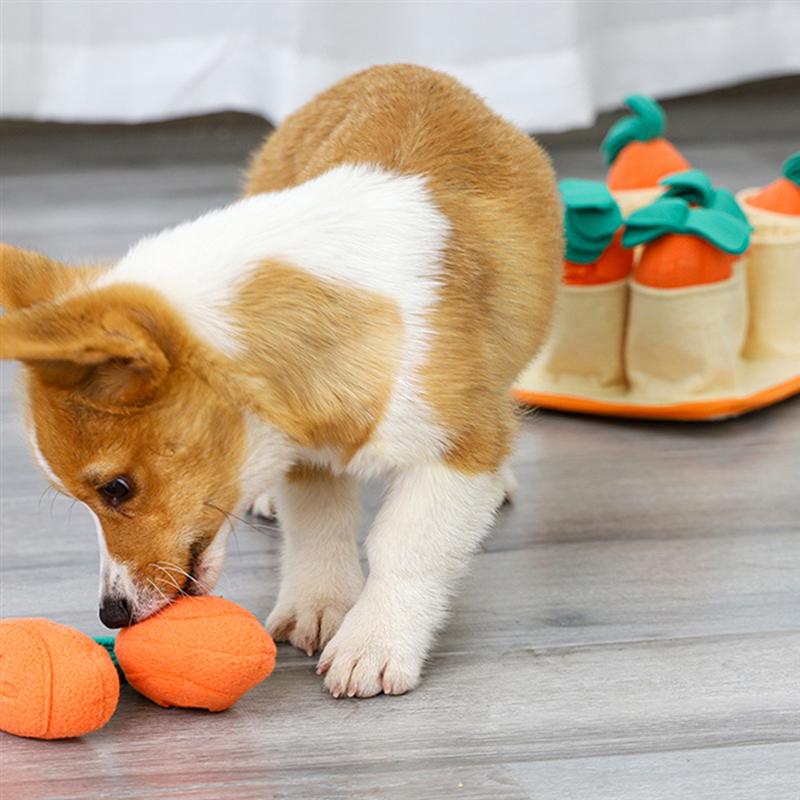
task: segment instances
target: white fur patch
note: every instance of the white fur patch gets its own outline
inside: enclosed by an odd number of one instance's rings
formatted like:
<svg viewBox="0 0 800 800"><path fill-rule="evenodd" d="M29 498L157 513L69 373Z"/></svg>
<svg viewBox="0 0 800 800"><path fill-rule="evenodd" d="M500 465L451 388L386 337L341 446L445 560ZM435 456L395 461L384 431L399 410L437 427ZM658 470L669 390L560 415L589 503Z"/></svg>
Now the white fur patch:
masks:
<svg viewBox="0 0 800 800"><path fill-rule="evenodd" d="M153 287L174 304L201 337L225 354L234 355L242 349L228 308L237 290L259 264L269 257L287 262L321 279L378 293L397 303L404 323L403 355L386 413L371 443L352 461L351 470L366 475L393 466L436 457L444 450L445 438L423 399L417 372L426 359L431 339L428 315L438 298L443 253L449 230L448 219L435 207L422 176L399 176L370 165L341 165L311 181L287 190L253 196L138 242L97 285L132 283Z"/></svg>
<svg viewBox="0 0 800 800"><path fill-rule="evenodd" d="M297 450L282 433L273 426L248 413L246 418L247 446L245 460L240 477L242 492L239 511L245 511L248 505L265 492L274 491L283 477L296 460Z"/></svg>
<svg viewBox="0 0 800 800"><path fill-rule="evenodd" d="M217 533L211 543L202 554L194 568L194 578L193 585L189 587L190 593L198 593L202 594L210 592L218 582L225 560L228 531L222 527Z"/></svg>
<svg viewBox="0 0 800 800"><path fill-rule="evenodd" d="M35 426L31 423L26 426L26 431L31 449L37 464L50 483L60 490L66 492L66 490L62 482L52 469L39 447Z"/></svg>
<svg viewBox="0 0 800 800"><path fill-rule="evenodd" d="M111 556L107 546L101 521L95 512L87 504L81 503L90 514L94 522L97 534L100 565L99 598L101 602L105 596L113 592L133 600L136 594L133 582L128 567Z"/></svg>
<svg viewBox="0 0 800 800"><path fill-rule="evenodd" d="M95 512L86 503L80 503L88 510L94 522L97 534L100 565L100 573L98 597L101 606L106 598L125 597L131 605L133 619L138 620L146 618L167 604L169 600L155 587L145 587L137 586L131 575L130 568L124 563L113 558L108 549L101 521Z"/></svg>

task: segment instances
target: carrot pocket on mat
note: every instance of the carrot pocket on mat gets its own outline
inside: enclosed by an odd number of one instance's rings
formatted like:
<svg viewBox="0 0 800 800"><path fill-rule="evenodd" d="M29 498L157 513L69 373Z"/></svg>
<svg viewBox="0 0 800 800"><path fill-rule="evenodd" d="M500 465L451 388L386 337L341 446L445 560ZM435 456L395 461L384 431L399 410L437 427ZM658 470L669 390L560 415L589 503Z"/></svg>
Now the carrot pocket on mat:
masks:
<svg viewBox="0 0 800 800"><path fill-rule="evenodd" d="M739 258L748 248L751 228L743 218L719 210L690 207L686 200L678 197L666 197L630 216L623 241L629 247L645 245L631 284L631 300L626 343L626 365L632 389L642 396L666 399L735 389L737 366L746 331L747 307L743 270L745 265Z"/></svg>

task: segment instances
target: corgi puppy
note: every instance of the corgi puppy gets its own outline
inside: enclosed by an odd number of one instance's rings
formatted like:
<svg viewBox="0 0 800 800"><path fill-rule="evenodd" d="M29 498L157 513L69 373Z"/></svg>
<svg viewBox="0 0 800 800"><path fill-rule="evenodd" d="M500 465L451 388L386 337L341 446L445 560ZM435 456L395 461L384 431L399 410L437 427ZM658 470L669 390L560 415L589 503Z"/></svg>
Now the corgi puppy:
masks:
<svg viewBox="0 0 800 800"><path fill-rule="evenodd" d="M383 66L348 77L290 116L254 157L242 200L138 242L118 262L106 267L62 265L42 255L4 246L0 255L0 354L24 363L28 434L36 459L53 485L87 505L95 519L101 551L100 617L113 628L142 620L182 593L203 593L214 587L224 557L227 516L266 493L274 498L285 540L277 602L266 623L274 638L320 656L318 670L334 697L405 693L418 683L426 655L446 615L449 595L514 482L507 465L516 421L508 388L546 336L562 254L561 225L553 170L540 147L449 76L415 66ZM366 580L358 557L359 480L383 475L389 487L366 542L369 570Z"/></svg>

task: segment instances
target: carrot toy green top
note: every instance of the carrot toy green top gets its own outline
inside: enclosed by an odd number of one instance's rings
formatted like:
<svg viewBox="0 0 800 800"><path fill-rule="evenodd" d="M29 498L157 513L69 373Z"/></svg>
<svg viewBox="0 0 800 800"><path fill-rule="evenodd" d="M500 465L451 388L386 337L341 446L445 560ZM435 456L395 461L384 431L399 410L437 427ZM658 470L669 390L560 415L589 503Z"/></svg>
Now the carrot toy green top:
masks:
<svg viewBox="0 0 800 800"><path fill-rule="evenodd" d="M796 151L784 162L781 177L765 187L758 193L749 197L747 201L750 205L773 212L791 215L800 215L800 151Z"/></svg>
<svg viewBox="0 0 800 800"><path fill-rule="evenodd" d="M691 208L686 199L679 197L667 197L635 212L627 218L623 242L626 247L646 246L636 267L635 278L641 284L659 288L677 288L719 282L732 277L734 260L749 247L751 227L744 219L714 208Z"/></svg>
<svg viewBox="0 0 800 800"><path fill-rule="evenodd" d="M689 163L671 143L663 137L666 125L666 118L662 108L654 99L636 94L626 97L625 104L634 113L616 122L609 131L601 145L609 171L607 181L610 188L615 191L657 187L660 180L665 176L689 169Z"/></svg>
<svg viewBox="0 0 800 800"><path fill-rule="evenodd" d="M563 281L568 284L585 285L608 283L627 277L631 269L633 254L621 245L622 214L607 186L601 182L577 179L565 179L558 184L564 208L564 229L566 245Z"/></svg>
<svg viewBox="0 0 800 800"><path fill-rule="evenodd" d="M666 187L663 198L677 197L685 200L692 205L723 212L740 219L747 224L747 217L732 192L724 188L714 186L708 176L700 170L695 168L666 177L660 181L661 185Z"/></svg>

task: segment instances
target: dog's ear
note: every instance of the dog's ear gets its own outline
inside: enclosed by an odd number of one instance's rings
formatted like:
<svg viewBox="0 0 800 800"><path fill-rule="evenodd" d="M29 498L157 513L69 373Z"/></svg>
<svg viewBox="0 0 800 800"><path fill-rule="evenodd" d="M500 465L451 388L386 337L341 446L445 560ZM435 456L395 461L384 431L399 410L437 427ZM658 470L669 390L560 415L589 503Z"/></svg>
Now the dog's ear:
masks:
<svg viewBox="0 0 800 800"><path fill-rule="evenodd" d="M105 267L72 267L35 252L16 248L0 242L0 305L8 312L32 306L39 303L51 302L82 285L87 286L104 271Z"/></svg>
<svg viewBox="0 0 800 800"><path fill-rule="evenodd" d="M110 301L103 291L83 293L61 302L37 304L0 317L0 358L20 360L33 369L44 384L69 391L77 402L106 411L124 413L151 402L171 366L151 329L143 322L140 310Z"/></svg>

